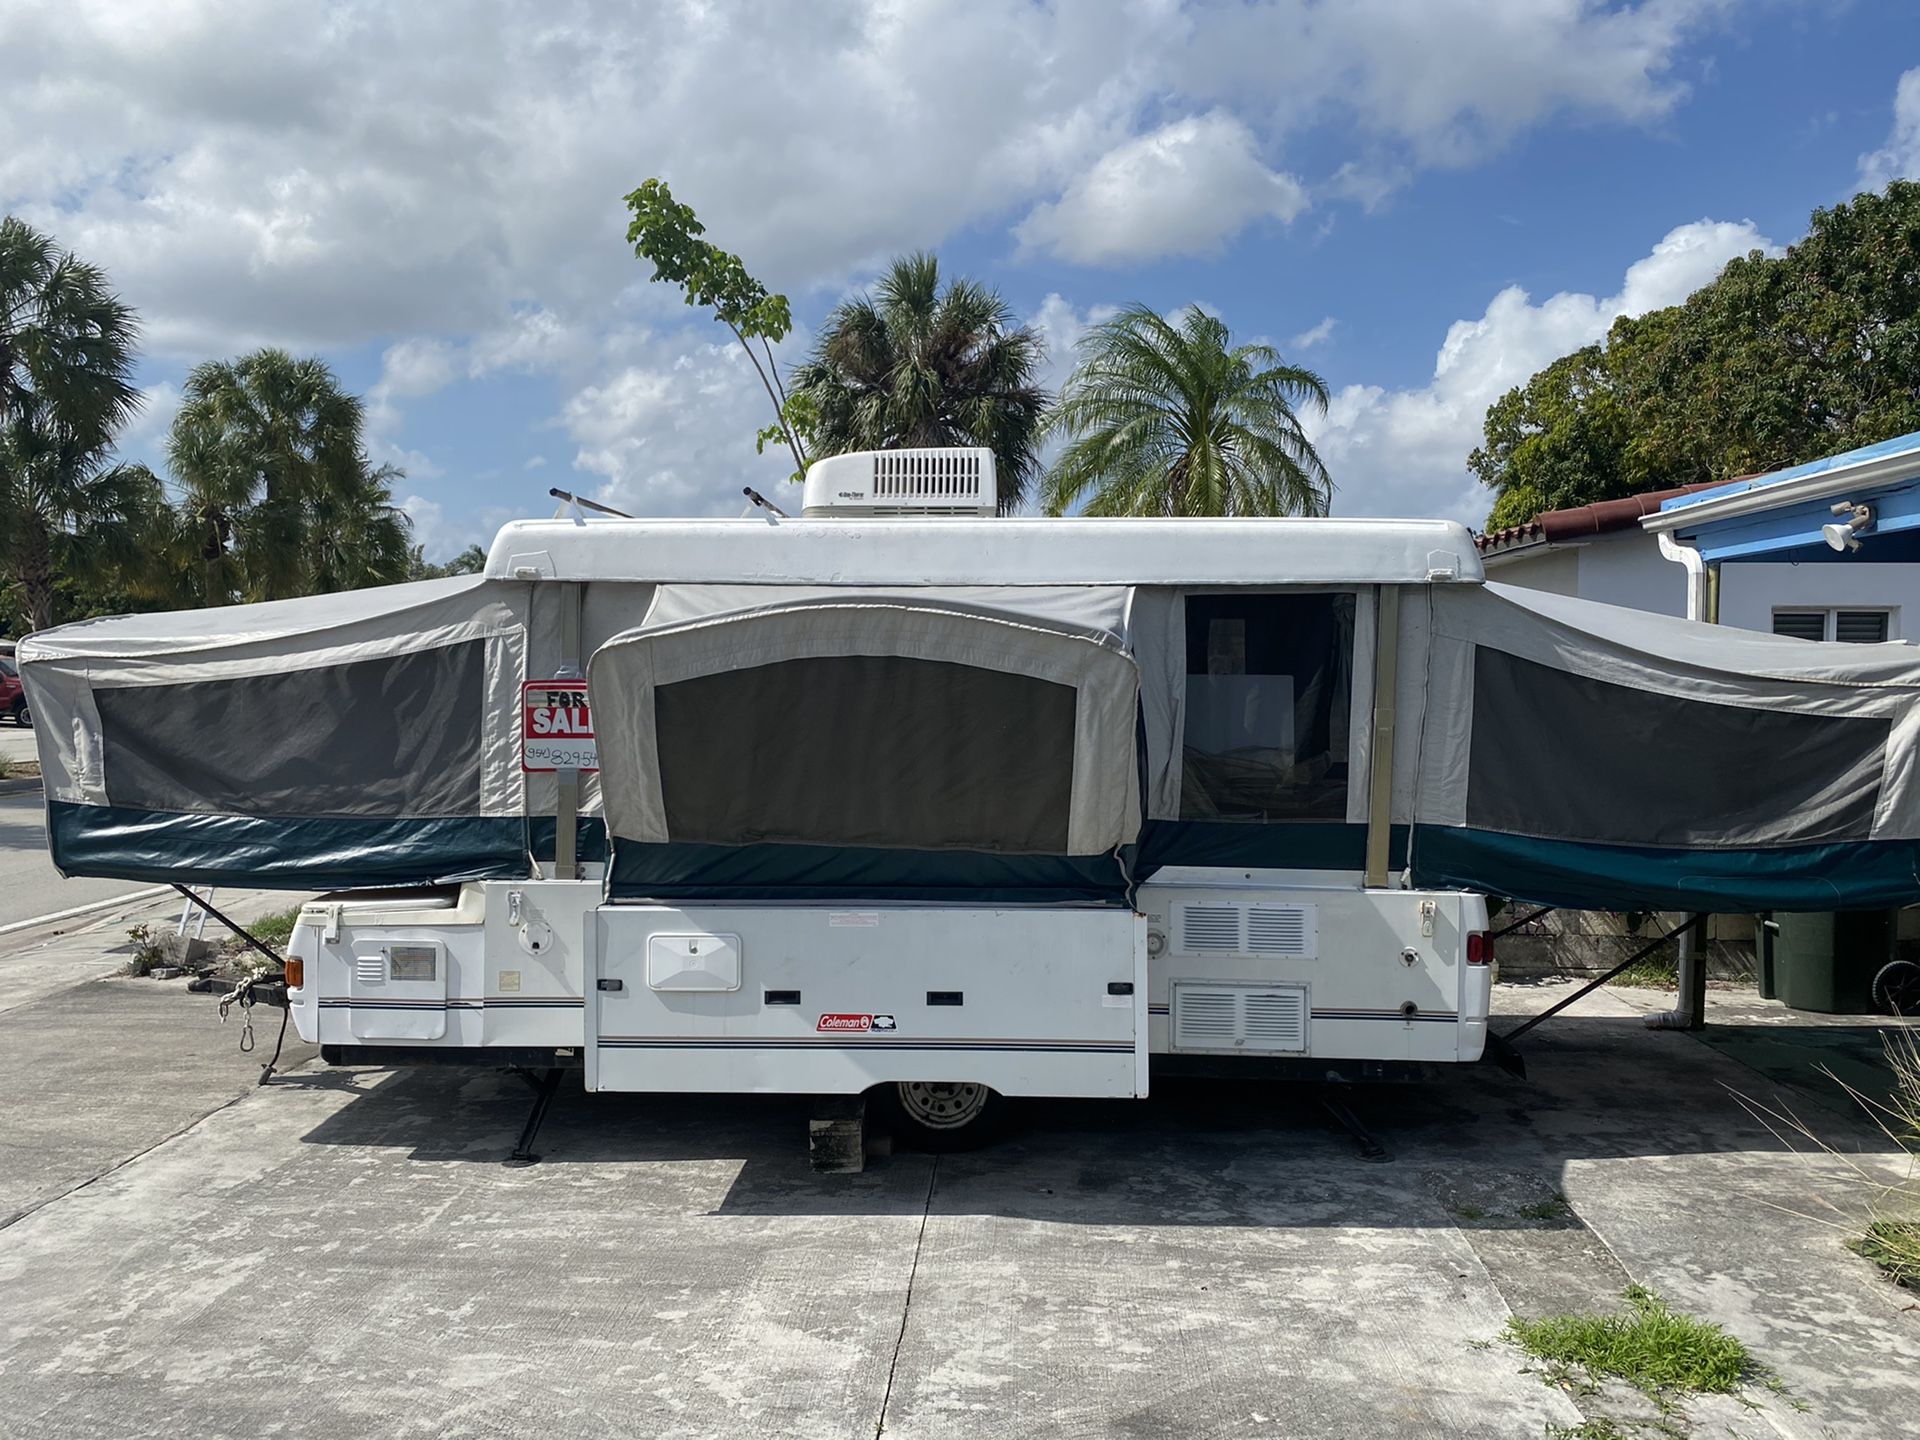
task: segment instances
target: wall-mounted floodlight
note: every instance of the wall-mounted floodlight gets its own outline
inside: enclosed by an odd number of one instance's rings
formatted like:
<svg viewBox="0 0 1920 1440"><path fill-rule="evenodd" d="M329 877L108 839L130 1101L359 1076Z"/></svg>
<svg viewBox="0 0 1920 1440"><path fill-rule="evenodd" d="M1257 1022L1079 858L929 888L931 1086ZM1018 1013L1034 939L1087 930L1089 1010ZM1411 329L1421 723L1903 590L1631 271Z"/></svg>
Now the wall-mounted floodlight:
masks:
<svg viewBox="0 0 1920 1440"><path fill-rule="evenodd" d="M1869 505L1842 501L1830 506L1831 514L1848 517L1842 521L1823 525L1822 534L1828 546L1837 552L1857 551L1862 547L1858 536L1872 529L1874 522L1873 510Z"/></svg>

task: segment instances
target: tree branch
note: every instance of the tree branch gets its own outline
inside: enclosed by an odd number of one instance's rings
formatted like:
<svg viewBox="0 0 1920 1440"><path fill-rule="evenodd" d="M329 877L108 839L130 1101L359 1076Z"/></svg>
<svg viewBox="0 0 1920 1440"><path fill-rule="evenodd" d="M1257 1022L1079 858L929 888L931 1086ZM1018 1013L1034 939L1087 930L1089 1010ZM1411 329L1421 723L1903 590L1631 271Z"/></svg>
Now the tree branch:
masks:
<svg viewBox="0 0 1920 1440"><path fill-rule="evenodd" d="M805 461L788 425L781 400L768 376L744 335L734 323L722 316L722 321L736 337L755 369L776 411L776 419L799 469L805 470Z"/></svg>

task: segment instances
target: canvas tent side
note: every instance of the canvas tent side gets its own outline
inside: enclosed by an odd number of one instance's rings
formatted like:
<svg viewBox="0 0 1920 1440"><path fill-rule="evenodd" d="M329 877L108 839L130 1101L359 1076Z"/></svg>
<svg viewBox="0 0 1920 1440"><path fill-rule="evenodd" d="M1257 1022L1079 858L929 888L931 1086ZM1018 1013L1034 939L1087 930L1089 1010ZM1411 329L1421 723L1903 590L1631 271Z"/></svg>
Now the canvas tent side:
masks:
<svg viewBox="0 0 1920 1440"><path fill-rule="evenodd" d="M53 858L63 873L306 889L416 884L528 873L517 737L518 689L525 670L529 585L458 577L309 598L160 615L123 616L63 626L21 642L20 665L35 707Z"/></svg>
<svg viewBox="0 0 1920 1440"><path fill-rule="evenodd" d="M601 647L588 675L603 757L602 787L613 850L609 889L616 898L827 899L883 894L895 899L1124 902L1129 886L1122 850L1137 837L1141 813L1140 677L1124 641L1129 591L1123 587L942 587L923 591L686 585L661 587L645 624Z"/></svg>
<svg viewBox="0 0 1920 1440"><path fill-rule="evenodd" d="M1421 684L1405 687L1406 705L1424 705L1412 809L1411 876L1418 886L1459 887L1574 908L1636 907L1700 911L1825 910L1900 906L1920 900L1920 795L1914 775L1920 728L1920 651L1909 645L1818 644L1690 622L1499 585L1427 588L1430 660Z"/></svg>

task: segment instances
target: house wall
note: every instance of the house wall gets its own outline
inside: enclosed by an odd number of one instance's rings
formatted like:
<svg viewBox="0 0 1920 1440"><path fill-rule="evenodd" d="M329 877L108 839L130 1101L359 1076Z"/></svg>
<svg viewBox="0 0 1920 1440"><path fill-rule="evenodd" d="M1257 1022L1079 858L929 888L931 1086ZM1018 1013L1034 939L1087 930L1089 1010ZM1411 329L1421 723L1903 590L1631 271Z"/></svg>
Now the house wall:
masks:
<svg viewBox="0 0 1920 1440"><path fill-rule="evenodd" d="M1888 563L1850 565L1843 563L1732 563L1721 565L1720 623L1770 633L1775 608L1888 608L1894 611L1889 628L1890 638L1920 640L1920 564ZM1578 544L1489 556L1485 563L1489 580L1679 617L1685 614L1685 570L1660 554L1656 536L1635 529L1601 536Z"/></svg>
<svg viewBox="0 0 1920 1440"><path fill-rule="evenodd" d="M1892 608L1895 612L1889 622L1889 639L1920 639L1920 565L1901 563L1839 563L1800 564L1728 563L1721 566L1720 622L1770 633L1774 608Z"/></svg>
<svg viewBox="0 0 1920 1440"><path fill-rule="evenodd" d="M1486 558L1486 572L1488 580L1574 597L1579 595L1580 553L1572 549L1550 549L1542 548L1509 556L1491 556Z"/></svg>

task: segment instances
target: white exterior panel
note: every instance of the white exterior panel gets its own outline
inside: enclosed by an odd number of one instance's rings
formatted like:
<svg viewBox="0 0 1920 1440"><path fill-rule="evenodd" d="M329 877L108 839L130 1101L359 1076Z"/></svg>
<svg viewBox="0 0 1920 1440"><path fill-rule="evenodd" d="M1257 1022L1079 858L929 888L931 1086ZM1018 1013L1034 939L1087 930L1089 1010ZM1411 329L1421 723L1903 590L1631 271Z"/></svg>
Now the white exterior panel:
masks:
<svg viewBox="0 0 1920 1440"><path fill-rule="evenodd" d="M885 1081L981 1082L1006 1095L1129 1097L1146 1094L1145 1011L1145 925L1138 915L1118 908L948 908L617 905L597 911L586 1081L591 1090L854 1094ZM656 989L649 984L649 957L657 937L709 935L736 948L740 988L697 992Z"/></svg>

